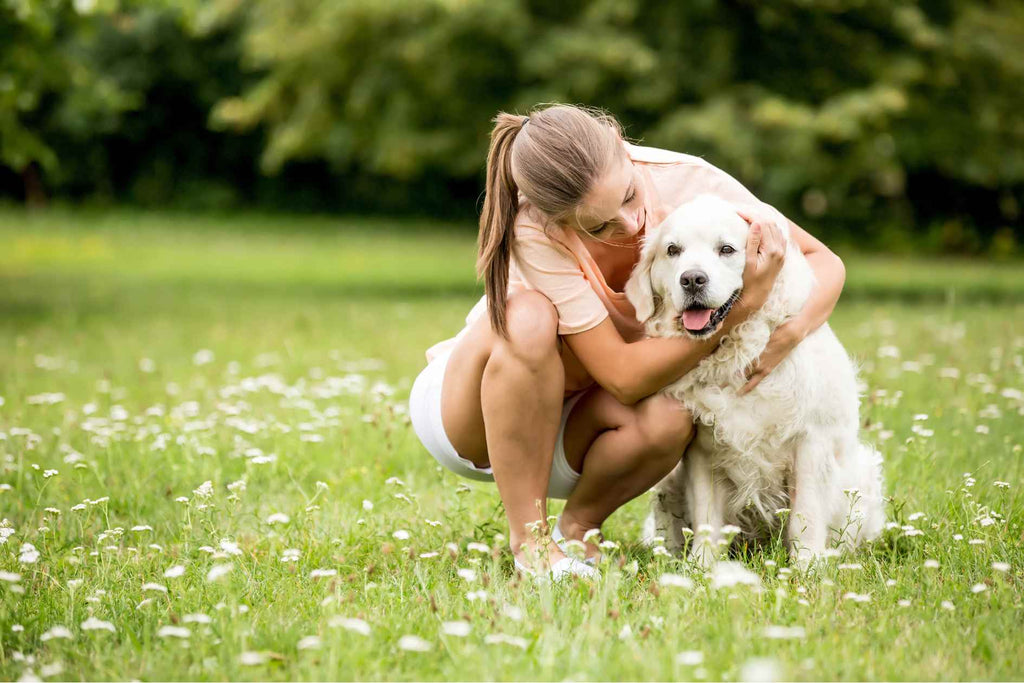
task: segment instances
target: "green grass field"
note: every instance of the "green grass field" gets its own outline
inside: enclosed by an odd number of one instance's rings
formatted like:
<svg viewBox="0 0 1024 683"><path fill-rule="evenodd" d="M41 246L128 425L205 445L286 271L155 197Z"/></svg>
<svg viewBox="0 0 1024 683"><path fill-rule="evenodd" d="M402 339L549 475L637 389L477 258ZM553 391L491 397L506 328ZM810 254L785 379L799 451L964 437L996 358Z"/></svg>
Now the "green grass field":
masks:
<svg viewBox="0 0 1024 683"><path fill-rule="evenodd" d="M534 585L513 580L500 502L494 487L443 473L416 441L403 406L427 345L456 332L475 297L472 230L423 223L256 216L194 218L185 215L59 211L36 215L2 209L0 220L0 679L554 679L1024 679L1024 526L1024 322L1022 264L896 260L848 255L849 285L832 323L863 369L865 437L884 451L892 527L876 544L805 575L789 571L781 545L739 557L759 578L761 587L715 588L679 560L657 556L637 543L647 500L635 500L609 519L605 536L617 542L596 584ZM687 575L692 587L670 586L665 574Z"/></svg>

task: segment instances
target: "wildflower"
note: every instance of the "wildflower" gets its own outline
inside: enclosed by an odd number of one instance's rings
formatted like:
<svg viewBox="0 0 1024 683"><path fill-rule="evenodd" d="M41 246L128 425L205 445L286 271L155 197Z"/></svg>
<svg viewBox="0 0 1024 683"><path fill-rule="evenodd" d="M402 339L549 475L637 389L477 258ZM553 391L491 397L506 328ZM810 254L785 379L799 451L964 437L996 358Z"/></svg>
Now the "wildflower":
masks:
<svg viewBox="0 0 1024 683"><path fill-rule="evenodd" d="M215 357L213 351L206 349L201 349L193 355L193 365L200 366L212 363Z"/></svg>
<svg viewBox="0 0 1024 683"><path fill-rule="evenodd" d="M609 540L604 540L597 545L603 550L614 550L619 548L619 543Z"/></svg>
<svg viewBox="0 0 1024 683"><path fill-rule="evenodd" d="M940 564L937 560L933 559L926 559L924 562L924 568L935 569L939 568Z"/></svg>
<svg viewBox="0 0 1024 683"><path fill-rule="evenodd" d="M244 554L235 542L228 539L222 539L219 544L221 550L229 555L234 555L236 556Z"/></svg>
<svg viewBox="0 0 1024 683"><path fill-rule="evenodd" d="M335 627L340 627L352 632L365 636L369 636L371 632L371 627L366 621L356 618L350 618L335 616L328 621L328 626Z"/></svg>
<svg viewBox="0 0 1024 683"><path fill-rule="evenodd" d="M43 476L45 478L50 478L59 474L59 471L55 469L48 469L44 471Z"/></svg>
<svg viewBox="0 0 1024 683"><path fill-rule="evenodd" d="M117 632L113 624L107 621L100 620L95 617L90 617L82 622L81 625L82 630L86 631L99 630L106 630L112 633Z"/></svg>
<svg viewBox="0 0 1024 683"><path fill-rule="evenodd" d="M1008 489L1011 486L1010 483L1003 481L996 481L992 484L998 488Z"/></svg>
<svg viewBox="0 0 1024 683"><path fill-rule="evenodd" d="M763 633L764 637L771 639L802 639L806 637L806 633L804 628L799 626L789 626L769 625L764 628Z"/></svg>
<svg viewBox="0 0 1024 683"><path fill-rule="evenodd" d="M915 512L908 516L908 521L916 521L920 519L925 519L927 516L922 512Z"/></svg>
<svg viewBox="0 0 1024 683"><path fill-rule="evenodd" d="M747 661L742 667L737 680L753 682L777 681L781 678L778 664L775 660L766 658L755 658Z"/></svg>
<svg viewBox="0 0 1024 683"><path fill-rule="evenodd" d="M1003 573L1008 572L1011 568L1009 563L998 561L992 563L992 569Z"/></svg>
<svg viewBox="0 0 1024 683"><path fill-rule="evenodd" d="M267 523L271 525L279 523L286 524L290 522L290 518L287 514L281 513L272 513L267 519Z"/></svg>
<svg viewBox="0 0 1024 683"><path fill-rule="evenodd" d="M982 539L973 538L975 539L969 539L968 544L973 545L984 545L985 541Z"/></svg>
<svg viewBox="0 0 1024 683"><path fill-rule="evenodd" d="M385 480L385 484L390 485L396 485L401 487L405 487L406 485L402 480L396 477L390 477Z"/></svg>
<svg viewBox="0 0 1024 683"><path fill-rule="evenodd" d="M962 534L957 533L952 536L953 540L958 541L962 541L964 537L963 536Z"/></svg>
<svg viewBox="0 0 1024 683"><path fill-rule="evenodd" d="M395 539L400 540L408 540L410 537L410 533L406 530L397 530L392 534Z"/></svg>
<svg viewBox="0 0 1024 683"><path fill-rule="evenodd" d="M633 632L631 627L629 624L625 624L618 634L618 638L621 640L625 640L629 639L633 637Z"/></svg>
<svg viewBox="0 0 1024 683"><path fill-rule="evenodd" d="M165 625L158 630L156 636L163 638L174 638L185 639L190 637L191 633L190 629L184 627L169 625Z"/></svg>
<svg viewBox="0 0 1024 683"><path fill-rule="evenodd" d="M523 612L521 608L505 603L502 608L502 614L513 621L521 621L523 617Z"/></svg>
<svg viewBox="0 0 1024 683"><path fill-rule="evenodd" d="M74 637L70 630L62 625L55 625L40 636L40 639L44 642L58 638L72 640Z"/></svg>
<svg viewBox="0 0 1024 683"><path fill-rule="evenodd" d="M192 614L187 614L182 617L183 623L192 623L209 624L213 621L208 615L201 613L194 613Z"/></svg>
<svg viewBox="0 0 1024 683"><path fill-rule="evenodd" d="M675 660L677 664L685 666L697 666L704 662L704 657L703 652L691 650L689 651L684 651L677 654Z"/></svg>
<svg viewBox="0 0 1024 683"><path fill-rule="evenodd" d="M182 576L185 572L185 567L181 565L174 565L165 570L163 574L164 578L176 578Z"/></svg>
<svg viewBox="0 0 1024 683"><path fill-rule="evenodd" d="M324 578L334 576L337 574L337 570L333 569L315 569L310 572L310 578Z"/></svg>
<svg viewBox="0 0 1024 683"><path fill-rule="evenodd" d="M725 588L740 585L747 585L756 588L760 588L760 578L741 564L733 561L721 561L716 564L711 575L711 588L716 589Z"/></svg>
<svg viewBox="0 0 1024 683"><path fill-rule="evenodd" d="M404 635L398 640L398 648L406 651L425 652L430 650L432 646L429 642L415 635Z"/></svg>
<svg viewBox="0 0 1024 683"><path fill-rule="evenodd" d="M525 650L528 646L528 642L525 638L499 633L486 635L484 640L486 644L507 644Z"/></svg>
<svg viewBox="0 0 1024 683"><path fill-rule="evenodd" d="M300 557L300 551L297 549L285 549L281 554L280 558L282 562L297 562Z"/></svg>
<svg viewBox="0 0 1024 683"><path fill-rule="evenodd" d="M443 634L458 637L465 637L469 635L471 631L471 625L465 621L448 621L442 623L441 630Z"/></svg>
<svg viewBox="0 0 1024 683"><path fill-rule="evenodd" d="M474 582L477 578L477 574L475 570L467 568L461 568L457 570L457 575L468 582Z"/></svg>
<svg viewBox="0 0 1024 683"><path fill-rule="evenodd" d="M972 593L977 594L986 591L988 587L983 583L979 583L972 586L971 591Z"/></svg>
<svg viewBox="0 0 1024 683"><path fill-rule="evenodd" d="M246 666L255 666L264 664L268 658L267 654L263 652L245 651L240 654L239 659L239 664Z"/></svg>
<svg viewBox="0 0 1024 683"><path fill-rule="evenodd" d="M440 555L440 553L436 551L432 551L428 552L420 553L419 557L423 559L427 559L436 557Z"/></svg>
<svg viewBox="0 0 1024 683"><path fill-rule="evenodd" d="M909 607L910 607L911 603L912 602L908 599L902 599L898 601L897 605L904 608Z"/></svg>
<svg viewBox="0 0 1024 683"><path fill-rule="evenodd" d="M213 496L214 492L212 481L208 480L204 482L197 488L193 490L193 494L198 498L207 499Z"/></svg>
<svg viewBox="0 0 1024 683"><path fill-rule="evenodd" d="M995 520L991 517L986 516L980 519L979 522L980 526L985 527L995 524Z"/></svg>
<svg viewBox="0 0 1024 683"><path fill-rule="evenodd" d="M315 635L309 635L300 639L297 644L297 649L301 650L314 649L319 649L321 646L321 639Z"/></svg>
<svg viewBox="0 0 1024 683"><path fill-rule="evenodd" d="M658 582L661 587L676 587L688 590L692 589L694 586L694 582L689 578L678 574L670 573L664 573L659 577Z"/></svg>
<svg viewBox="0 0 1024 683"><path fill-rule="evenodd" d="M601 533L599 529L591 529L584 533L583 539L582 539L584 543L588 543L592 542L596 539L600 538Z"/></svg>
<svg viewBox="0 0 1024 683"><path fill-rule="evenodd" d="M19 582L21 578L20 574L0 570L0 581L6 581L4 582L14 583Z"/></svg>
<svg viewBox="0 0 1024 683"><path fill-rule="evenodd" d="M844 563L838 565L838 569L843 570L861 570L863 566L859 563Z"/></svg>
<svg viewBox="0 0 1024 683"><path fill-rule="evenodd" d="M487 591L482 590L472 591L466 594L467 599L472 602L475 601L486 601L488 597Z"/></svg>
<svg viewBox="0 0 1024 683"><path fill-rule="evenodd" d="M862 603L871 602L871 594L860 594L853 592L846 592L842 597L843 600L851 600L855 602Z"/></svg>
<svg viewBox="0 0 1024 683"><path fill-rule="evenodd" d="M485 544L477 542L470 542L467 546L467 551L473 551L478 552L482 554L486 554L490 552L489 546Z"/></svg>
<svg viewBox="0 0 1024 683"><path fill-rule="evenodd" d="M166 593L169 591L164 585L156 583L144 583L142 587L142 591L154 591Z"/></svg>
<svg viewBox="0 0 1024 683"><path fill-rule="evenodd" d="M130 530L137 532L147 531L151 531L154 529L148 525L136 525Z"/></svg>
<svg viewBox="0 0 1024 683"><path fill-rule="evenodd" d="M951 601L945 600L947 601L942 601L940 605L942 609L950 611L955 611L955 606Z"/></svg>
<svg viewBox="0 0 1024 683"><path fill-rule="evenodd" d="M233 567L232 563L221 564L215 565L208 571L206 579L209 582L214 582L225 576L232 571Z"/></svg>
<svg viewBox="0 0 1024 683"><path fill-rule="evenodd" d="M40 554L31 543L24 543L20 548L20 552L19 561L23 564L32 564L38 561Z"/></svg>
<svg viewBox="0 0 1024 683"><path fill-rule="evenodd" d="M369 500L364 499L362 502L362 506L365 511L372 511L374 507L373 503Z"/></svg>
<svg viewBox="0 0 1024 683"><path fill-rule="evenodd" d="M663 546L655 546L652 550L652 554L655 556L671 557L671 553Z"/></svg>

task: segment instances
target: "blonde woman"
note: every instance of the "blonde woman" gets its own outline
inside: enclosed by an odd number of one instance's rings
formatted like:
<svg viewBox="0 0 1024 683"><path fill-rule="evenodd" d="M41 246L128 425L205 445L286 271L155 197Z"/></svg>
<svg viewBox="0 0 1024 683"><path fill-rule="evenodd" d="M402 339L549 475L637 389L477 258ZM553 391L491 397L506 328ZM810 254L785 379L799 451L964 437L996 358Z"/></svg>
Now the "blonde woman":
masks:
<svg viewBox="0 0 1024 683"><path fill-rule="evenodd" d="M819 285L800 315L778 330L749 376L748 391L808 334L827 320L840 295L845 276L843 263L824 245L757 198L732 177L698 157L627 144L616 121L605 114L573 106L553 104L522 116L500 113L495 119L487 162L485 200L480 221L478 271L485 284L485 297L472 309L460 334L431 348L409 399L413 427L426 448L444 467L469 478L496 482L509 523L509 539L517 569L554 575L590 575L599 550L587 536L584 562L565 556L565 540L580 541L623 504L646 491L675 467L693 435L692 418L679 404L656 393L713 352L721 335L762 305L782 265L786 226L811 263ZM713 193L731 202L751 225L742 297L717 335L707 340L646 339L623 292L645 234L680 204L701 193ZM546 503L548 497L566 499L564 511L548 535Z"/></svg>

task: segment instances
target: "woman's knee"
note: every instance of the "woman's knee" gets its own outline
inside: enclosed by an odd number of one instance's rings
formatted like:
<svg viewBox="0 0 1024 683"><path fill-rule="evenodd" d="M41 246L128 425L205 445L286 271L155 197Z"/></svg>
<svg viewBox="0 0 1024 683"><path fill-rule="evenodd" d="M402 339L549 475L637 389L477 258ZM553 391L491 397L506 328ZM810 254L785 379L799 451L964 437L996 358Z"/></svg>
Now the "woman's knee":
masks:
<svg viewBox="0 0 1024 683"><path fill-rule="evenodd" d="M507 315L508 339L497 337L494 351L503 354L510 354L519 360L531 365L547 363L558 354L558 320L557 313L552 303L540 293L529 291L516 292L509 297L506 311Z"/></svg>
<svg viewBox="0 0 1024 683"><path fill-rule="evenodd" d="M637 417L640 430L651 451L663 454L667 457L681 457L694 435L694 427L692 415L682 403L663 395L653 395L640 404Z"/></svg>

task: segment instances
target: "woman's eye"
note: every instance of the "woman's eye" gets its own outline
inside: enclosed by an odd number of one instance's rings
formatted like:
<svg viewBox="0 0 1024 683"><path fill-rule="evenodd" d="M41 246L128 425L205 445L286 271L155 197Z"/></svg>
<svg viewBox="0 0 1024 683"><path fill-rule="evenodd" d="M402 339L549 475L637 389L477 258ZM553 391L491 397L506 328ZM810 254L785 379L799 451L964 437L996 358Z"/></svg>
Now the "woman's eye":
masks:
<svg viewBox="0 0 1024 683"><path fill-rule="evenodd" d="M667 249L667 255L671 257L677 256L681 253L681 249L678 245L670 244Z"/></svg>
<svg viewBox="0 0 1024 683"><path fill-rule="evenodd" d="M735 253L736 249L729 245L723 245L720 250L720 255L727 255Z"/></svg>

